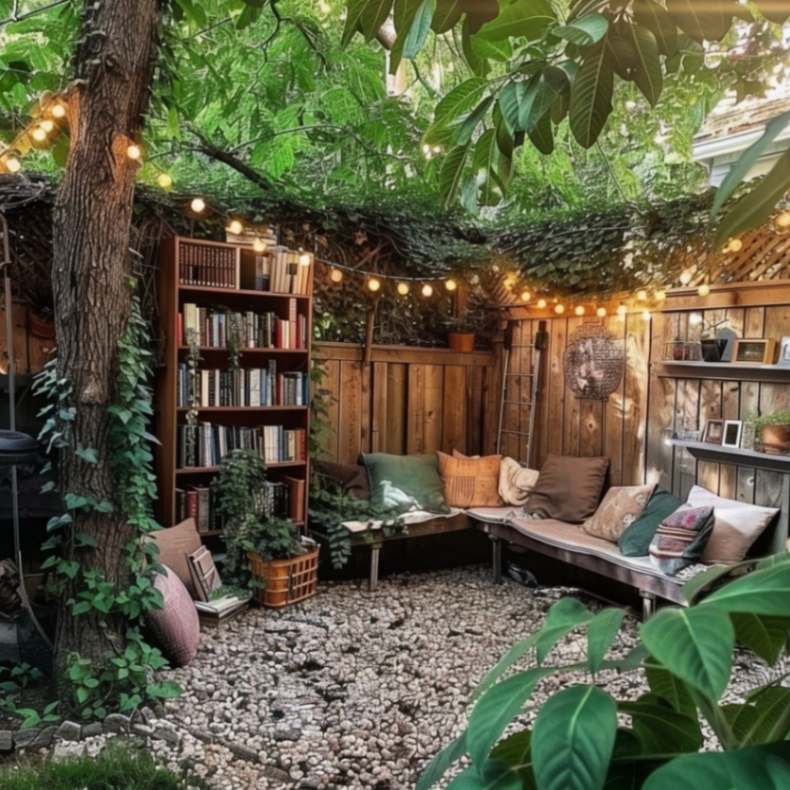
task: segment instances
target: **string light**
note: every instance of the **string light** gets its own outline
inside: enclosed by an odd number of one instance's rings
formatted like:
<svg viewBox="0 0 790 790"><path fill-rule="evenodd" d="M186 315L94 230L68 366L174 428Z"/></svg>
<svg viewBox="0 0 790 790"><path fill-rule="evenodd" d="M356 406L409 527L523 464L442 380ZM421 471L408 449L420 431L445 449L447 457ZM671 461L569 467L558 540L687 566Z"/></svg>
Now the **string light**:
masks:
<svg viewBox="0 0 790 790"><path fill-rule="evenodd" d="M37 127L32 131L31 135L36 142L44 142L46 139L46 133L43 128Z"/></svg>
<svg viewBox="0 0 790 790"><path fill-rule="evenodd" d="M636 292L636 297L638 301L647 301L648 297L648 293L645 289L641 289Z"/></svg>
<svg viewBox="0 0 790 790"><path fill-rule="evenodd" d="M339 268L333 267L330 271L330 280L336 284L340 283L343 279L343 272Z"/></svg>
<svg viewBox="0 0 790 790"><path fill-rule="evenodd" d="M9 156L5 161L5 165L8 172L13 174L18 173L21 169L21 164L19 160L13 156Z"/></svg>
<svg viewBox="0 0 790 790"><path fill-rule="evenodd" d="M397 293L401 296L406 296L409 292L409 285L404 282L399 282L396 287Z"/></svg>
<svg viewBox="0 0 790 790"><path fill-rule="evenodd" d="M546 299L542 298L540 299L539 299L537 303L537 307L540 309L544 309L547 307L547 303Z"/></svg>
<svg viewBox="0 0 790 790"><path fill-rule="evenodd" d="M127 157L132 160L136 161L141 159L142 155L142 151L140 147L136 144L132 144L127 147Z"/></svg>
<svg viewBox="0 0 790 790"><path fill-rule="evenodd" d="M229 223L228 228L229 233L236 235L240 235L243 231L243 225L240 220L234 219Z"/></svg>
<svg viewBox="0 0 790 790"><path fill-rule="evenodd" d="M526 290L521 293L520 298L521 302L527 303L531 300L532 296L532 294L527 290Z"/></svg>
<svg viewBox="0 0 790 790"><path fill-rule="evenodd" d="M49 133L54 130L54 122L50 119L45 119L41 121L40 125L44 132Z"/></svg>
<svg viewBox="0 0 790 790"><path fill-rule="evenodd" d="M599 307L598 307L596 311L596 315L600 318L605 318L607 314L607 311L605 307L601 306Z"/></svg>
<svg viewBox="0 0 790 790"><path fill-rule="evenodd" d="M627 308L625 304L621 303L620 303L617 309L617 313L621 318L626 316L627 312Z"/></svg>
<svg viewBox="0 0 790 790"><path fill-rule="evenodd" d="M299 256L298 261L300 266L310 266L312 262L312 255L308 252L301 252Z"/></svg>
<svg viewBox="0 0 790 790"><path fill-rule="evenodd" d="M682 285L686 286L690 283L693 276L693 271L690 269L684 269L681 273L679 278Z"/></svg>
<svg viewBox="0 0 790 790"><path fill-rule="evenodd" d="M741 250L743 246L742 240L738 238L731 238L728 242L725 248L725 252L737 252Z"/></svg>
<svg viewBox="0 0 790 790"><path fill-rule="evenodd" d="M256 237L253 241L253 248L255 252L259 253L263 253L266 251L267 247L266 243L262 238Z"/></svg>
<svg viewBox="0 0 790 790"><path fill-rule="evenodd" d="M157 182L160 187L166 190L172 187L172 178L169 174L165 173L161 173L157 178Z"/></svg>
<svg viewBox="0 0 790 790"><path fill-rule="evenodd" d="M775 223L778 228L783 231L789 229L790 229L790 211L784 211L776 217Z"/></svg>
<svg viewBox="0 0 790 790"><path fill-rule="evenodd" d="M66 112L66 108L62 102L56 102L51 109L52 116L57 119L65 118Z"/></svg>
<svg viewBox="0 0 790 790"><path fill-rule="evenodd" d="M666 291L662 289L656 291L654 297L656 301L661 302L665 301L667 296Z"/></svg>
<svg viewBox="0 0 790 790"><path fill-rule="evenodd" d="M584 315L585 313L585 308L581 305L579 305L575 307L574 312L576 316L580 317Z"/></svg>
<svg viewBox="0 0 790 790"><path fill-rule="evenodd" d="M427 283L422 286L421 292L423 297L428 298L433 295L433 287Z"/></svg>
<svg viewBox="0 0 790 790"><path fill-rule="evenodd" d="M710 285L705 282L698 287L697 292L700 297L706 297L710 294L711 290Z"/></svg>
<svg viewBox="0 0 790 790"><path fill-rule="evenodd" d="M503 283L505 288L508 290L512 290L516 284L517 280L516 276L511 274L506 277Z"/></svg>
<svg viewBox="0 0 790 790"><path fill-rule="evenodd" d="M205 210L206 206L205 201L201 198L197 197L192 200L190 204L191 209L194 213L199 214Z"/></svg>
<svg viewBox="0 0 790 790"><path fill-rule="evenodd" d="M375 293L379 291L381 287L381 281L374 277L370 277L367 284L368 288L371 292Z"/></svg>
<svg viewBox="0 0 790 790"><path fill-rule="evenodd" d="M450 278L445 281L445 287L448 292L454 292L457 288L457 284L454 279Z"/></svg>
<svg viewBox="0 0 790 790"><path fill-rule="evenodd" d="M557 303L554 308L554 312L558 315L562 315L565 311L565 306L561 303Z"/></svg>
<svg viewBox="0 0 790 790"><path fill-rule="evenodd" d="M651 317L651 313L649 310L645 309L642 313L642 318L647 321L650 321L652 316Z"/></svg>

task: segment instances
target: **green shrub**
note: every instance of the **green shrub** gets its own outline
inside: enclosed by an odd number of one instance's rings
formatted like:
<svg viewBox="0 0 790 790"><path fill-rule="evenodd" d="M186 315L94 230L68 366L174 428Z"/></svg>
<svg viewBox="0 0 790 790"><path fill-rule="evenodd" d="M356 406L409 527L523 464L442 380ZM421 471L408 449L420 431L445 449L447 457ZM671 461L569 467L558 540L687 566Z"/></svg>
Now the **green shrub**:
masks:
<svg viewBox="0 0 790 790"><path fill-rule="evenodd" d="M472 762L449 785L450 790L519 790L616 790L641 787L647 790L700 790L711 787L763 790L790 788L790 688L781 684L788 672L769 684L748 690L743 703L720 703L730 679L736 643L773 666L786 654L790 632L790 556L782 554L759 563L756 570L723 586L698 603L698 594L733 569L715 566L686 584L684 591L689 607L666 607L640 626L640 642L622 659L612 660L605 657L619 632L625 611L608 607L595 614L574 598L563 598L551 608L541 629L515 644L482 681L477 690L466 730L433 759L419 780L418 790L431 788L465 754ZM542 678L565 673L587 673L589 682L559 681L559 689L539 708L533 725L502 738L507 728L524 709ZM601 670L641 673L649 691L635 700L617 700L595 683ZM563 666L547 666L544 661L560 640L577 628L587 629L587 660ZM723 751L703 753L703 721L713 731ZM514 664L529 655L533 666L503 677ZM618 727L618 715L629 723Z"/></svg>

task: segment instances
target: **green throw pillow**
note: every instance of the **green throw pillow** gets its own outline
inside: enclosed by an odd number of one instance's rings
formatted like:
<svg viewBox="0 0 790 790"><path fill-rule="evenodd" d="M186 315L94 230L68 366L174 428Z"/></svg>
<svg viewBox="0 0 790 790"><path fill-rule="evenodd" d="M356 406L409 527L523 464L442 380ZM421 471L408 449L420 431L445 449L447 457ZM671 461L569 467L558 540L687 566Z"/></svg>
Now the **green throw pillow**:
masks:
<svg viewBox="0 0 790 790"><path fill-rule="evenodd" d="M444 515L450 511L444 497L441 479L438 472L438 462L435 454L415 455L399 455L379 453L362 454L363 461L368 473L372 504L401 513L416 509Z"/></svg>
<svg viewBox="0 0 790 790"><path fill-rule="evenodd" d="M624 556L645 556L649 554L650 543L662 521L670 515L682 505L681 501L665 490L657 488L652 495L640 516L625 529L618 541L619 549Z"/></svg>

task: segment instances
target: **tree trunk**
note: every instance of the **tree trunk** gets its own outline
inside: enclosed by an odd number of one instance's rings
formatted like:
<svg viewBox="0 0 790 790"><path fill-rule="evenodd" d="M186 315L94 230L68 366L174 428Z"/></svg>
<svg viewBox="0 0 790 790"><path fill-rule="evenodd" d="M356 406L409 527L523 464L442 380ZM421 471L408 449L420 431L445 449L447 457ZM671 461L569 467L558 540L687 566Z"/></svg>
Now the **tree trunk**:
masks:
<svg viewBox="0 0 790 790"><path fill-rule="evenodd" d="M76 80L68 96L68 117L71 139L70 154L53 213L53 287L58 353L58 374L70 381L76 416L73 425L73 447L96 448L99 462L95 465L84 462L70 450L64 451L60 467L62 490L115 502L113 478L109 463L107 407L114 399L117 345L129 314L128 262L135 175L138 163L127 157L127 147L138 139L153 77L163 0L103 0L85 4L75 59ZM82 571L97 567L109 581L125 586L129 576L122 552L131 535L121 515L76 511L65 555L80 562ZM109 649L123 647L125 626L120 619L105 621L95 611L73 618L65 602L81 584L81 572L62 596L55 642L56 668L60 674L71 652L96 661ZM72 548L76 532L88 534L98 542L95 550Z"/></svg>

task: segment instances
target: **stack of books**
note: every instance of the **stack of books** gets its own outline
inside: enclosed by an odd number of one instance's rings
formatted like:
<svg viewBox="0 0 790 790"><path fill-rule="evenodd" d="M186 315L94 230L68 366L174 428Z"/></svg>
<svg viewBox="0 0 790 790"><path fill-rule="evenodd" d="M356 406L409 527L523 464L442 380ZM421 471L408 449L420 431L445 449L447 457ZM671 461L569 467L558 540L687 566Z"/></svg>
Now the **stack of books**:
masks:
<svg viewBox="0 0 790 790"><path fill-rule="evenodd" d="M302 406L309 404L309 376L302 372L277 373L277 362L271 359L265 368L250 368L233 370L213 369L200 369L194 377L186 363L179 363L177 385L177 407L184 408L192 406L203 407L214 407L218 406L235 407Z"/></svg>
<svg viewBox="0 0 790 790"><path fill-rule="evenodd" d="M194 426L183 424L177 427L177 462L179 467L216 467L226 455L235 449L255 450L266 463L278 463L304 461L306 456L306 431L302 429L288 429L280 425L272 425L252 427L214 424L210 422L202 422Z"/></svg>
<svg viewBox="0 0 790 790"><path fill-rule="evenodd" d="M201 626L216 627L242 613L248 608L253 593L240 593L228 595L208 601L194 601L200 620Z"/></svg>
<svg viewBox="0 0 790 790"><path fill-rule="evenodd" d="M266 283L267 287L259 290L268 290L275 293L286 293L303 295L308 293L310 269L310 265L303 265L299 263L300 253L292 251L283 246L275 246L265 255L256 257L256 282L259 276L258 271L258 257L260 257L260 272L261 284Z"/></svg>

